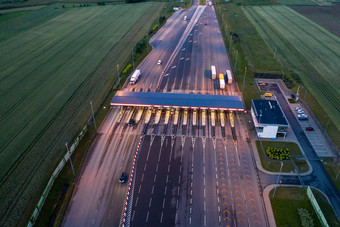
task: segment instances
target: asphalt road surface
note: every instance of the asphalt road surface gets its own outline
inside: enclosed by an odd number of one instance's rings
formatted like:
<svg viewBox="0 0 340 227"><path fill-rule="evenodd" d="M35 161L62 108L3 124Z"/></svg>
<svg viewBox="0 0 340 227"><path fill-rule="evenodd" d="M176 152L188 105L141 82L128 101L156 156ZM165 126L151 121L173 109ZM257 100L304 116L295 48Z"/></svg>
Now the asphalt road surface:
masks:
<svg viewBox="0 0 340 227"><path fill-rule="evenodd" d="M293 113L281 91L276 84L268 84L266 87L260 88L266 90L273 92L279 102L282 109L299 142L303 149L306 154L306 156L313 168L313 173L307 176L304 176L299 179L296 177L282 177L282 184L291 184L294 180L296 184L309 185L317 188L326 194L334 209L336 213L340 220L340 195L333 182L326 171L318 157L313 147L305 134L303 129L298 122L298 120L295 113Z"/></svg>
<svg viewBox="0 0 340 227"><path fill-rule="evenodd" d="M232 132L226 111L222 117L217 111L214 118L209 110L204 118L201 111L188 110L186 119L184 110L180 110L178 123L174 124L174 113L165 121L165 113L161 114L160 121L156 122L157 111L152 114L150 122L146 122L147 109L144 110L140 122L133 126L128 126L129 119L136 118L138 108L113 108L103 122L89 151L81 172L77 179L75 189L63 223L64 226L119 226L127 185L117 182L122 171L130 173L133 153L141 135L144 135L141 151L137 163L130 220L132 226L184 225L201 226L268 226L262 199L262 190L255 165L247 141L244 125L240 116L236 115L235 122L236 141L232 139ZM130 85L127 80L122 89L129 91L147 91L197 93L206 94L239 94L235 81L224 90L219 89L217 81L211 81L210 66L215 65L218 73L224 73L230 66L213 7L198 6L196 2L190 9L175 13L166 24L150 41L154 49L138 68L141 70L141 77L135 85ZM156 65L159 58L164 62L160 65ZM188 15L188 20L184 22L184 15Z"/></svg>

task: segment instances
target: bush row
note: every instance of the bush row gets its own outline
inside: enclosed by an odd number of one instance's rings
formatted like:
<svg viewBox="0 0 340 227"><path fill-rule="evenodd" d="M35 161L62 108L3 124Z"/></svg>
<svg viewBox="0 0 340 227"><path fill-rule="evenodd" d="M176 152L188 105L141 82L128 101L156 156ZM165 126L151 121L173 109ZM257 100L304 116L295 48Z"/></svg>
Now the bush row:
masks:
<svg viewBox="0 0 340 227"><path fill-rule="evenodd" d="M288 149L289 148L284 149L282 148L278 148L268 147L266 148L266 152L267 156L271 159L278 160L289 160L291 155Z"/></svg>

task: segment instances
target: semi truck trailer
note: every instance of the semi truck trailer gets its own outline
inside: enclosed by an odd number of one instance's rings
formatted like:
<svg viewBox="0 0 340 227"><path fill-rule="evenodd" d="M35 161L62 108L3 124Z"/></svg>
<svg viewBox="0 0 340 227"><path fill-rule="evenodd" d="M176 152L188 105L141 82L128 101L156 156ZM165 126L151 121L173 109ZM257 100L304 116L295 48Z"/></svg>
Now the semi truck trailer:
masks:
<svg viewBox="0 0 340 227"><path fill-rule="evenodd" d="M222 73L220 74L219 75L220 89L225 89L225 83L224 76Z"/></svg>
<svg viewBox="0 0 340 227"><path fill-rule="evenodd" d="M212 65L211 68L211 75L213 80L216 79L216 69L214 65Z"/></svg>
<svg viewBox="0 0 340 227"><path fill-rule="evenodd" d="M226 70L227 79L227 83L230 84L232 84L232 74L230 70Z"/></svg>
<svg viewBox="0 0 340 227"><path fill-rule="evenodd" d="M138 69L136 70L135 71L132 75L130 80L130 84L135 84L137 81L140 75L140 70Z"/></svg>

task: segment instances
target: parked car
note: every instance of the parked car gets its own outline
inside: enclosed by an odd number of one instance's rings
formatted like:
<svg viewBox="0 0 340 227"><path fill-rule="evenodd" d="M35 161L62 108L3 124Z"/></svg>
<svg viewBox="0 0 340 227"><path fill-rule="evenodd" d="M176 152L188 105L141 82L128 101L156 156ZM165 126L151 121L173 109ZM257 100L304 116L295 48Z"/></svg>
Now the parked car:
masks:
<svg viewBox="0 0 340 227"><path fill-rule="evenodd" d="M266 86L266 83L259 83L259 86Z"/></svg>
<svg viewBox="0 0 340 227"><path fill-rule="evenodd" d="M160 65L161 65L162 61L160 60L158 60L157 64Z"/></svg>
<svg viewBox="0 0 340 227"><path fill-rule="evenodd" d="M294 108L295 111L302 110L302 108L298 106Z"/></svg>
<svg viewBox="0 0 340 227"><path fill-rule="evenodd" d="M135 120L131 119L130 118L129 125L130 126L136 125L135 124Z"/></svg>
<svg viewBox="0 0 340 227"><path fill-rule="evenodd" d="M312 127L306 127L306 131L314 131L314 128Z"/></svg>
<svg viewBox="0 0 340 227"><path fill-rule="evenodd" d="M302 121L303 120L308 120L308 116L305 114L299 114L298 117L298 119Z"/></svg>
<svg viewBox="0 0 340 227"><path fill-rule="evenodd" d="M126 176L125 172L122 172L121 176L119 180L120 183L125 183L127 179L127 174Z"/></svg>
<svg viewBox="0 0 340 227"><path fill-rule="evenodd" d="M300 109L296 112L299 114L304 114L304 111L301 109Z"/></svg>

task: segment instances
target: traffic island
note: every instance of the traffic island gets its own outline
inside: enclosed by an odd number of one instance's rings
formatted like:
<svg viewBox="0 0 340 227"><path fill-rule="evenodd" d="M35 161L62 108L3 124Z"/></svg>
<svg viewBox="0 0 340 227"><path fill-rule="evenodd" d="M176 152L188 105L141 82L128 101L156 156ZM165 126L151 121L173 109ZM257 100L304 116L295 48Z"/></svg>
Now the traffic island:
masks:
<svg viewBox="0 0 340 227"><path fill-rule="evenodd" d="M299 147L296 143L290 142L282 142L261 140L261 142L256 140L256 145L263 169L272 172L280 172L281 164L282 161L282 168L281 172L290 173L295 172L296 167L300 173L306 172L310 169Z"/></svg>
<svg viewBox="0 0 340 227"><path fill-rule="evenodd" d="M313 226L322 226L309 198L308 197L306 188L292 187L278 187L275 193L275 197L273 198L274 189L275 190L273 186L272 189L268 194L271 204L273 212L275 218L276 226L312 226L307 224L313 222ZM329 226L339 226L340 224L335 214L326 197L320 192L318 190L312 189L312 191L316 201L320 207L323 214L324 215Z"/></svg>

